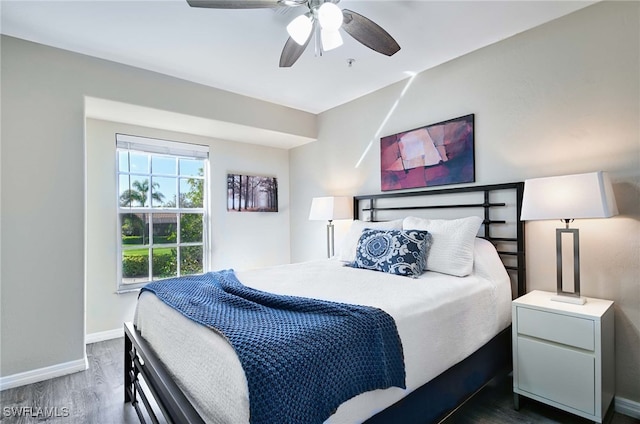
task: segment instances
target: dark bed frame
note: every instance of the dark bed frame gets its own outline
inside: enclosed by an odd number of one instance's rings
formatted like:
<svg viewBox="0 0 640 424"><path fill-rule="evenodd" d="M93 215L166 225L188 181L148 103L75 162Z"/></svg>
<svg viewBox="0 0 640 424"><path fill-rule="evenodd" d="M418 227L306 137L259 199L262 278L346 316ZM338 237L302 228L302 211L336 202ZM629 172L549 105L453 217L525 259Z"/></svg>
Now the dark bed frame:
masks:
<svg viewBox="0 0 640 424"><path fill-rule="evenodd" d="M469 208L484 211L482 238L492 241L516 284L512 292L514 298L526 293L524 224L520 219L524 182L405 192L398 192L354 197L354 219L379 220L379 216L396 211ZM378 413L366 421L367 424L379 424L392 422L413 423L435 423L447 416L496 376L505 375L511 370L511 327L500 333L474 353L396 403ZM168 423L200 423L204 422L149 345L143 338L132 323L125 323L124 384L124 402L131 402L141 422L146 423L147 418L154 423L160 423L155 412L160 411ZM512 222L516 224L514 237L492 237L492 230L508 221L492 219L492 211L510 206L516 211ZM516 203L497 202L492 200L492 193L505 191L512 192ZM429 200L442 195L465 196L465 201L435 204ZM390 200L405 198L400 206L387 205ZM140 406L140 401L144 406L144 411Z"/></svg>

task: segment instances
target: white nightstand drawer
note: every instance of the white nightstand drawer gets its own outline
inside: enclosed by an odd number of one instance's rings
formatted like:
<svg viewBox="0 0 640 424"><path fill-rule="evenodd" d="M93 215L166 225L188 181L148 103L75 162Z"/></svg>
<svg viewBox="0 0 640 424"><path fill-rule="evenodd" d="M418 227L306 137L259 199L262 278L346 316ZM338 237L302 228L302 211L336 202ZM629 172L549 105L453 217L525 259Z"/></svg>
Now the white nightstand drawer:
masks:
<svg viewBox="0 0 640 424"><path fill-rule="evenodd" d="M517 361L518 365L518 389L567 406L591 415L595 414L595 358L591 355L578 351L525 338L518 337Z"/></svg>
<svg viewBox="0 0 640 424"><path fill-rule="evenodd" d="M593 351L595 345L594 324L593 320L586 319L521 307L517 307L517 329L518 333L583 349Z"/></svg>

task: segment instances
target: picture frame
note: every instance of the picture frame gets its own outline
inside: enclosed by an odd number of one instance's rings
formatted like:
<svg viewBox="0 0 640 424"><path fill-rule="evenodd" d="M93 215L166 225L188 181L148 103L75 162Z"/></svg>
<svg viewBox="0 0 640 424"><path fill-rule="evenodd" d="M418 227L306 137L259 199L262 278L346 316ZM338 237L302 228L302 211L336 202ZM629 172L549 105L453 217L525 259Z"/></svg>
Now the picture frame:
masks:
<svg viewBox="0 0 640 424"><path fill-rule="evenodd" d="M230 212L278 212L278 185L276 177L249 175L245 175L229 173L227 176L227 210Z"/></svg>
<svg viewBox="0 0 640 424"><path fill-rule="evenodd" d="M387 136L381 138L380 145L381 165L381 190L385 191L475 182L474 122L475 118L474 113Z"/></svg>

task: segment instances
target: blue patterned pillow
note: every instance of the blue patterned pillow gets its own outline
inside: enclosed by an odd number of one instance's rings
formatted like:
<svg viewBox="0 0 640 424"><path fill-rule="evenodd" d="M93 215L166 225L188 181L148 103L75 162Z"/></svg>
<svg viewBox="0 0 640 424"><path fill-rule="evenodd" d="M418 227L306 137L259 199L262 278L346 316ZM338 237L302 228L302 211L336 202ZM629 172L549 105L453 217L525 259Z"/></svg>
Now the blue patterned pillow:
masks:
<svg viewBox="0 0 640 424"><path fill-rule="evenodd" d="M381 271L403 276L410 276L415 278L425 271L428 252L431 246L432 238L428 231L418 230L392 230L364 229L358 242L355 261L348 265L352 267Z"/></svg>

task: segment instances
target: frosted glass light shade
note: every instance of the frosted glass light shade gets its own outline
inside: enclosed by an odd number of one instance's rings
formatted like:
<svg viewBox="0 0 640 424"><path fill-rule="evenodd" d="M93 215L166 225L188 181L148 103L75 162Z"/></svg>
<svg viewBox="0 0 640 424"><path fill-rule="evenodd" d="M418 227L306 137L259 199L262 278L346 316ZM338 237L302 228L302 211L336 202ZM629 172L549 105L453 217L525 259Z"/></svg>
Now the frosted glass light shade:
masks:
<svg viewBox="0 0 640 424"><path fill-rule="evenodd" d="M325 52L339 47L343 44L343 40L338 30L331 30L321 29L321 34L322 48Z"/></svg>
<svg viewBox="0 0 640 424"><path fill-rule="evenodd" d="M525 180L521 217L523 221L534 220L595 218L605 218L617 215L618 211L610 179L606 172L598 171L596 172Z"/></svg>
<svg viewBox="0 0 640 424"><path fill-rule="evenodd" d="M291 21L287 26L287 32L296 43L300 45L304 45L308 39L311 34L312 30L312 21L310 16L304 15L300 15Z"/></svg>
<svg viewBox="0 0 640 424"><path fill-rule="evenodd" d="M336 197L330 196L328 197L319 197L313 198L309 216L309 220L328 220L349 219L353 218L352 205L352 197Z"/></svg>
<svg viewBox="0 0 640 424"><path fill-rule="evenodd" d="M336 4L329 2L324 2L318 9L317 13L319 22L322 29L333 31L337 31L341 26L344 20L343 16L342 11Z"/></svg>

